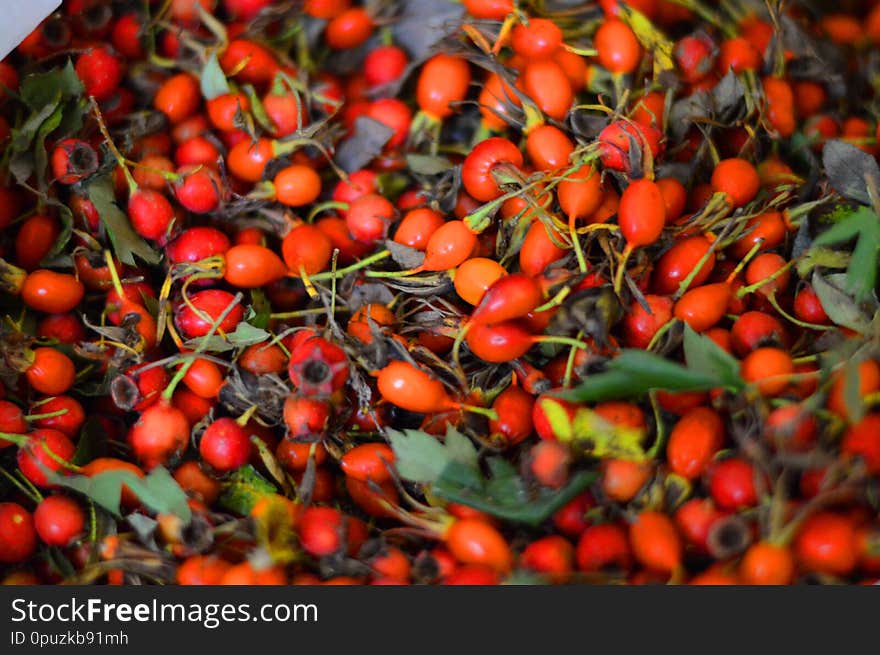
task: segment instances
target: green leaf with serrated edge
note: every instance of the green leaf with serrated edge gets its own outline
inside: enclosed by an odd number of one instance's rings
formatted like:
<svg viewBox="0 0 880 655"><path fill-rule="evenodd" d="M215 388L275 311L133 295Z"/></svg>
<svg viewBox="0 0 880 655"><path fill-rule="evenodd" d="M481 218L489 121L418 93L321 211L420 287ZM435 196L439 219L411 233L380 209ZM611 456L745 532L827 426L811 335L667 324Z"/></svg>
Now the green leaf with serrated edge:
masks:
<svg viewBox="0 0 880 655"><path fill-rule="evenodd" d="M74 69L72 62L68 60L65 66L48 71L27 76L22 81L20 87L20 95L25 104L33 110L40 110L56 98L63 99L78 97L84 92L84 88Z"/></svg>
<svg viewBox="0 0 880 655"><path fill-rule="evenodd" d="M831 245L859 238L852 252L847 270L847 290L854 294L857 301L863 302L873 293L877 279L878 250L880 250L880 218L869 207L860 207L849 216L837 222L813 241L814 246Z"/></svg>
<svg viewBox="0 0 880 655"><path fill-rule="evenodd" d="M107 454L107 440L105 430L101 422L96 417L88 417L84 423L80 431L79 439L77 443L77 448L71 461L75 465L81 466L97 458Z"/></svg>
<svg viewBox="0 0 880 655"><path fill-rule="evenodd" d="M31 115L27 119L21 126L12 131L11 140L11 147L13 152L23 152L29 150L39 130L45 121L49 119L58 109L60 104L60 96L56 98L37 110Z"/></svg>
<svg viewBox="0 0 880 655"><path fill-rule="evenodd" d="M185 344L187 348L217 353L229 351L238 348L265 342L271 338L269 332L243 321L237 325L236 330L223 336L219 335L214 335L188 340Z"/></svg>
<svg viewBox="0 0 880 655"><path fill-rule="evenodd" d="M151 470L149 474L142 479L137 479L134 486L128 485L136 496L146 505L158 513L172 514L182 519L186 525L191 521L191 512L186 494L167 470L163 467L158 467Z"/></svg>
<svg viewBox="0 0 880 655"><path fill-rule="evenodd" d="M466 491L485 498L485 492L486 482L481 472L477 469L458 461L451 460L443 469L439 476L430 486L433 492L439 487L462 491Z"/></svg>
<svg viewBox="0 0 880 655"><path fill-rule="evenodd" d="M806 278L814 269L819 267L831 269L842 269L847 268L850 260L850 253L839 251L823 247L811 247L797 262L796 267L799 277Z"/></svg>
<svg viewBox="0 0 880 655"><path fill-rule="evenodd" d="M811 281L812 287L818 297L823 309L834 324L849 328L860 333L865 333L869 327L869 321L852 298L831 283L830 275L828 280L814 271Z"/></svg>
<svg viewBox="0 0 880 655"><path fill-rule="evenodd" d="M66 247L72 235L73 223L73 215L69 208L52 198L47 198L48 204L56 208L58 217L61 222L61 228L59 234L50 250L40 263L45 266L52 262L61 255L66 254Z"/></svg>
<svg viewBox="0 0 880 655"><path fill-rule="evenodd" d="M133 229L125 213L116 205L112 181L107 177L101 177L90 182L88 186L88 194L106 228L116 255L120 262L137 267L136 256L148 264L158 264L161 260L161 255L148 245Z"/></svg>
<svg viewBox="0 0 880 655"><path fill-rule="evenodd" d="M485 486L485 494L487 498L501 504L511 504L515 501L522 502L527 501L527 491L524 483L513 466L503 457L492 457L487 460L490 476Z"/></svg>
<svg viewBox="0 0 880 655"><path fill-rule="evenodd" d="M389 440L395 456L395 467L401 476L410 481L430 484L439 479L443 471L452 460L448 452L437 438L422 431L408 429L403 431L389 430Z"/></svg>
<svg viewBox="0 0 880 655"><path fill-rule="evenodd" d="M51 116L48 117L38 130L34 140L34 158L38 189L44 193L46 190L46 178L48 162L48 155L45 144L47 137L60 125L63 115L63 106L58 106Z"/></svg>
<svg viewBox="0 0 880 655"><path fill-rule="evenodd" d="M116 516L120 516L120 503L122 488L127 487L147 507L157 513L171 514L177 516L187 525L192 517L186 495L168 471L161 466L155 468L142 479L130 471L122 470L108 470L89 477L79 475L63 476L53 472L48 472L48 479L53 484L77 491Z"/></svg>
<svg viewBox="0 0 880 655"><path fill-rule="evenodd" d="M267 495L277 493L277 488L259 474L253 466L247 465L232 473L225 483L222 492L217 501L219 506L231 512L241 516L247 516L258 501Z"/></svg>
<svg viewBox="0 0 880 655"><path fill-rule="evenodd" d="M552 395L574 402L592 402L640 396L652 390L685 391L705 391L727 386L726 382L716 376L697 371L649 352L635 349L624 349L606 365L606 371L588 376L579 386L571 390L556 393Z"/></svg>
<svg viewBox="0 0 880 655"><path fill-rule="evenodd" d="M212 100L220 96L230 93L230 87L227 79L219 63L216 52L212 51L207 61L202 69L200 77L200 85L202 96L207 100Z"/></svg>
<svg viewBox="0 0 880 655"><path fill-rule="evenodd" d="M450 458L472 468L476 468L478 463L478 454L476 449L471 440L466 436L462 434L453 427L449 425L444 440L444 444L447 452Z"/></svg>
<svg viewBox="0 0 880 655"><path fill-rule="evenodd" d="M634 461L645 461L647 454L642 446L646 435L644 430L615 425L606 420L589 408L583 407L577 410L573 422L572 443L585 450L587 454L598 459L612 458Z"/></svg>
<svg viewBox="0 0 880 655"><path fill-rule="evenodd" d="M724 350L713 340L707 336L696 333L690 326L686 324L684 334L683 344L685 360L689 370L715 378L722 382L724 386L734 389L741 389L745 387L745 383L740 376L740 368L738 360Z"/></svg>
<svg viewBox="0 0 880 655"><path fill-rule="evenodd" d="M523 502L517 502L513 504L494 502L466 489L451 488L441 484L432 486L432 493L442 500L458 503L486 513L506 521L533 526L538 526L578 495L584 491L595 481L597 474L592 471L580 471L574 475L566 486L559 490L542 489L537 495Z"/></svg>

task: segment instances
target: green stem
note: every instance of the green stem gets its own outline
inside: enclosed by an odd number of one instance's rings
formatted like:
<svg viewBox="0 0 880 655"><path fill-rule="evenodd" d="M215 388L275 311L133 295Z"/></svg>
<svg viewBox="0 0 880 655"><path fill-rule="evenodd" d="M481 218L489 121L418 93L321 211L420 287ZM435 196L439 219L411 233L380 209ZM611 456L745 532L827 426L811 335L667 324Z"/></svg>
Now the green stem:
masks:
<svg viewBox="0 0 880 655"><path fill-rule="evenodd" d="M27 497L37 504L38 504L43 500L42 496L38 491L30 489L23 484L6 470L0 467L0 474L1 474Z"/></svg>
<svg viewBox="0 0 880 655"><path fill-rule="evenodd" d="M204 350L210 339L231 311L240 303L243 298L243 294L239 291L213 324L208 332L202 339L199 345L193 353L189 355L186 362L180 367L171 381L163 392L162 399L165 403L170 402L176 387L185 376L198 357L199 354Z"/></svg>
<svg viewBox="0 0 880 655"><path fill-rule="evenodd" d="M540 335L532 337L534 343L546 343L563 345L567 345L574 348L586 350L590 347L582 341L568 337L544 335Z"/></svg>
<svg viewBox="0 0 880 655"><path fill-rule="evenodd" d="M69 410L66 408L52 412L26 415L24 418L26 422L31 422L51 418L53 418L67 414Z"/></svg>
<svg viewBox="0 0 880 655"><path fill-rule="evenodd" d="M385 259L391 255L390 251L386 250L382 250L339 270L320 273L310 276L310 280L317 281L343 277L348 274L363 269L376 262Z"/></svg>
<svg viewBox="0 0 880 655"><path fill-rule="evenodd" d="M836 329L834 326L815 324L802 321L792 316L780 307L774 293L767 296L767 299L777 312L790 322L801 327L808 329L820 331L826 331Z"/></svg>
<svg viewBox="0 0 880 655"><path fill-rule="evenodd" d="M497 412L493 409L476 406L468 405L460 405L460 409L475 414L481 415L491 420L497 420L498 418Z"/></svg>

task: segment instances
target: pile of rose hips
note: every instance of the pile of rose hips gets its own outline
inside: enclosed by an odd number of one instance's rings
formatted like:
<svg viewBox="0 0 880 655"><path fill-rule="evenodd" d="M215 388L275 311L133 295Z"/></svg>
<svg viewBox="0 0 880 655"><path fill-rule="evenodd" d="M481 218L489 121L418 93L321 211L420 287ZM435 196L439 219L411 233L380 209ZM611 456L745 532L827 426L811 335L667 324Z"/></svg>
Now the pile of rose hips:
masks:
<svg viewBox="0 0 880 655"><path fill-rule="evenodd" d="M0 217L4 316L0 430L0 575L6 583L362 584L493 584L508 580L704 584L873 583L880 575L880 346L876 324L860 331L821 301L810 272L845 268L854 248L825 249L823 260L807 261L816 210L842 202L818 162L823 144L833 138L878 155L871 49L880 42L880 3L846 2L847 12L813 16L793 3L606 0L575 6L500 0L424 3L251 0L64 1L0 66ZM596 482L535 528L457 503L445 503L396 472L390 430L420 429L441 439L451 425L486 453L502 454L533 488L562 489L575 471L595 470ZM599 374L622 348L648 350L678 362L684 323L738 359L744 390L679 391L664 389L580 405L557 395ZM194 514L188 526L123 485L118 517L58 480L124 470L140 478L158 467L169 469ZM639 432L659 445L648 458L585 454L567 434L580 407L589 407L613 434ZM78 122L28 111L28 80L69 62L81 84ZM429 17L406 18L407 5L447 16L429 51L414 52ZM354 169L335 159L344 146L362 160ZM228 501L230 490L250 496L246 506Z"/></svg>

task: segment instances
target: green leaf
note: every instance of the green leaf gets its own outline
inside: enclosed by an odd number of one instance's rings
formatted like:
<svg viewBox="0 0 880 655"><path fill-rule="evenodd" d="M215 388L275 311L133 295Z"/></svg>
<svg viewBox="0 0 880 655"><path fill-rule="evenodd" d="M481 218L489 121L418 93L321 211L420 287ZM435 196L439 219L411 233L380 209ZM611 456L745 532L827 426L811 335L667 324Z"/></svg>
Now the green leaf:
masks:
<svg viewBox="0 0 880 655"><path fill-rule="evenodd" d="M720 347L717 343L707 336L696 333L690 326L686 324L683 343L685 359L689 369L696 372L721 381L724 386L734 389L741 389L745 387L745 383L740 376L740 366L738 360Z"/></svg>
<svg viewBox="0 0 880 655"><path fill-rule="evenodd" d="M120 503L122 488L127 487L145 505L156 513L172 514L180 518L185 524L189 524L192 517L186 494L166 469L162 466L154 468L144 479L127 470L108 470L89 477L80 475L64 476L53 473L49 476L50 481L57 485L72 489L88 497L97 504L116 516L120 516Z"/></svg>
<svg viewBox="0 0 880 655"><path fill-rule="evenodd" d="M418 430L390 431L390 441L395 454L395 465L399 474L406 480L429 485L431 494L442 500L460 503L509 521L537 526L589 485L595 478L595 472L582 472L574 476L568 486L561 490L541 488L531 492L514 467L500 456L487 459L489 478L485 477L477 466L476 451L468 438L453 430L447 433L445 444L441 444L437 437Z"/></svg>
<svg viewBox="0 0 880 655"><path fill-rule="evenodd" d="M422 431L409 429L403 431L389 430L389 440L395 456L395 466L399 474L404 478L411 481L430 484L438 480L452 459L444 446L437 438Z"/></svg>
<svg viewBox="0 0 880 655"><path fill-rule="evenodd" d="M34 111L24 122L21 126L12 131L11 146L13 152L23 152L29 150L32 144L44 122L48 120L59 108L61 101L60 97L56 96L53 100L48 101L45 105Z"/></svg>
<svg viewBox="0 0 880 655"><path fill-rule="evenodd" d="M212 100L220 96L230 93L230 87L227 79L219 63L216 51L212 51L207 61L201 71L200 82L201 93L206 100Z"/></svg>
<svg viewBox="0 0 880 655"><path fill-rule="evenodd" d="M277 488L259 474L253 466L247 465L232 473L218 499L219 506L233 513L243 516L247 516L257 501L267 495L277 493Z"/></svg>
<svg viewBox="0 0 880 655"><path fill-rule="evenodd" d="M254 314L246 321L255 327L264 329L268 327L272 310L271 305L265 293L260 289L253 289L250 293L251 301L250 306Z"/></svg>
<svg viewBox="0 0 880 655"><path fill-rule="evenodd" d="M59 257L70 256L66 251L66 247L72 234L73 224L73 216L71 210L65 205L52 198L47 198L49 204L56 208L58 216L61 222L61 229L55 242L50 250L41 262L42 265L48 266L57 261Z"/></svg>
<svg viewBox="0 0 880 655"><path fill-rule="evenodd" d="M654 71L655 77L663 72L675 69L673 54L674 43L664 34L654 26L652 22L643 14L623 3L620 7L620 17L632 30L643 47L653 55Z"/></svg>
<svg viewBox="0 0 880 655"><path fill-rule="evenodd" d="M799 277L806 278L814 269L819 267L833 269L843 269L848 266L850 259L850 254L845 252L838 251L823 247L811 247L797 262L796 267Z"/></svg>
<svg viewBox="0 0 880 655"><path fill-rule="evenodd" d="M79 97L84 92L84 88L76 73L72 63L69 59L64 67L26 76L22 81L20 87L20 96L27 106L34 111L41 110L55 99L59 101Z"/></svg>
<svg viewBox="0 0 880 655"><path fill-rule="evenodd" d="M500 498L487 498L483 495L468 489L458 489L443 485L436 485L431 489L437 496L447 501L463 504L506 521L533 526L538 526L575 497L584 491L595 481L597 474L593 471L580 471L573 476L566 486L558 490L543 488L535 495L524 500L519 498L504 499Z"/></svg>
<svg viewBox="0 0 880 655"><path fill-rule="evenodd" d="M45 144L46 139L61 123L63 116L63 106L58 106L51 116L48 117L38 130L34 140L34 153L35 171L37 176L38 188L45 193L46 187L46 177L48 162L48 155Z"/></svg>
<svg viewBox="0 0 880 655"><path fill-rule="evenodd" d="M832 187L843 197L868 205L871 201L868 191L867 180L872 178L876 181L880 181L880 167L873 156L861 150L852 144L839 140L828 140L825 145L822 154L823 165Z"/></svg>
<svg viewBox="0 0 880 655"><path fill-rule="evenodd" d="M824 246L849 241L854 238L859 238L852 252L847 270L847 291L853 294L857 302L864 302L873 294L877 281L878 251L880 247L880 218L869 207L859 207L847 217L837 222L829 229L817 237L813 242L814 246Z"/></svg>
<svg viewBox="0 0 880 655"><path fill-rule="evenodd" d="M605 372L591 375L575 389L557 394L561 398L576 402L594 402L642 395L653 389L661 389L673 391L691 391L711 389L719 386L718 380L701 375L696 375L686 367L649 352L634 349L621 351L620 355L607 364Z"/></svg>
<svg viewBox="0 0 880 655"><path fill-rule="evenodd" d="M594 411L586 407L582 407L577 410L572 424L573 428L572 443L579 448L584 449L587 455L599 459L613 458L634 461L644 461L648 458L642 445L646 436L645 430L616 425L606 420Z"/></svg>
<svg viewBox="0 0 880 655"><path fill-rule="evenodd" d="M452 461L456 461L472 468L476 468L478 464L478 453L472 441L453 427L449 425L444 440L444 444L449 457Z"/></svg>
<svg viewBox="0 0 880 655"><path fill-rule="evenodd" d="M271 338L270 333L242 320L234 331L223 336L217 335L196 338L186 342L187 347L195 349L199 348L204 351L216 352L224 352L239 348L264 342Z"/></svg>
<svg viewBox="0 0 880 655"><path fill-rule="evenodd" d="M137 267L136 256L148 264L158 264L161 260L161 255L148 245L133 229L125 213L117 206L112 182L109 177L101 177L92 181L88 187L88 194L107 230L116 255L120 262Z"/></svg>
<svg viewBox="0 0 880 655"><path fill-rule="evenodd" d="M510 504L514 501L522 502L527 500L527 491L523 481L512 464L502 457L493 457L486 460L490 471L490 477L485 487L486 497L500 504Z"/></svg>
<svg viewBox="0 0 880 655"><path fill-rule="evenodd" d="M443 173L453 168L454 164L450 160L445 157L439 156L434 156L412 153L406 155L407 166L410 171L417 174L429 176Z"/></svg>
<svg viewBox="0 0 880 655"><path fill-rule="evenodd" d="M836 276L822 277L818 272L814 272L812 277L811 284L818 297L823 309L834 324L846 327L863 334L869 329L869 321L857 304L852 298L838 288L832 281Z"/></svg>
<svg viewBox="0 0 880 655"><path fill-rule="evenodd" d="M81 466L99 457L106 455L107 451L107 441L105 431L103 425L95 416L87 418L81 429L77 448L71 461L76 465Z"/></svg>

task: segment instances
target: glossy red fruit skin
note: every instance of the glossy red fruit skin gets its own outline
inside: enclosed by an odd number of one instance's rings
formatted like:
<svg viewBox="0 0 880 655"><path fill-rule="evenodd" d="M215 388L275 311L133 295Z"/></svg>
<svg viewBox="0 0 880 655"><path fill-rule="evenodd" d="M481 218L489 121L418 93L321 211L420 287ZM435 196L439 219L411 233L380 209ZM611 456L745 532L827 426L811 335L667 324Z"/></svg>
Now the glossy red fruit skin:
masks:
<svg viewBox="0 0 880 655"><path fill-rule="evenodd" d="M46 498L39 504L34 514L34 522L37 533L42 541L50 546L66 547L84 532L86 524L85 514L79 504L69 497L58 495L54 495Z"/></svg>
<svg viewBox="0 0 880 655"><path fill-rule="evenodd" d="M206 258L224 253L229 249L231 244L229 238L222 232L216 228L204 226L195 226L187 229L166 246L165 251L168 258L172 263L197 262Z"/></svg>
<svg viewBox="0 0 880 655"><path fill-rule="evenodd" d="M346 476L362 482L373 481L378 485L391 479L390 466L394 463L395 456L391 447L383 443L370 443L360 445L348 451L340 460L340 465Z"/></svg>
<svg viewBox="0 0 880 655"><path fill-rule="evenodd" d="M152 189L141 188L130 196L128 204L128 213L134 230L142 237L153 240L160 240L167 236L170 226L175 218L173 207L164 195Z"/></svg>
<svg viewBox="0 0 880 655"><path fill-rule="evenodd" d="M219 324L217 330L224 332L232 332L244 316L244 309L240 303L235 301L235 296L227 291L215 289L207 289L194 294L190 297L191 305L207 316L204 318L196 313L189 305L181 304L175 313L175 323L179 331L189 339L206 335L211 331L213 323L235 302L231 309Z"/></svg>
<svg viewBox="0 0 880 655"><path fill-rule="evenodd" d="M36 420L31 419L35 427L55 429L64 433L71 438L75 438L86 419L85 411L81 403L71 396L61 395L49 399L32 408L32 414L49 414L63 410L65 413L58 416L44 418Z"/></svg>
<svg viewBox="0 0 880 655"><path fill-rule="evenodd" d="M646 349L657 332L664 325L672 318L673 302L669 297L651 294L646 294L644 298L650 309L650 313L635 300L623 321L623 327L627 345L633 348Z"/></svg>
<svg viewBox="0 0 880 655"><path fill-rule="evenodd" d="M508 321L489 325L477 325L470 327L464 340L473 354L484 361L494 363L502 363L509 362L522 356L531 348L534 342L533 337L521 322L515 321Z"/></svg>
<svg viewBox="0 0 880 655"><path fill-rule="evenodd" d="M549 535L532 542L522 552L520 558L520 564L531 570L547 575L550 580L557 583L564 582L572 572L574 556L574 548L570 542L560 535Z"/></svg>
<svg viewBox="0 0 880 655"><path fill-rule="evenodd" d="M233 419L226 417L214 420L205 430L199 443L199 451L203 461L219 472L228 472L239 468L249 461L252 448L248 432Z"/></svg>
<svg viewBox="0 0 880 655"><path fill-rule="evenodd" d="M479 304L471 314L470 321L472 325L482 325L495 324L523 317L540 305L543 299L541 287L534 278L520 273L513 273L504 276L495 281L487 290Z"/></svg>
<svg viewBox="0 0 880 655"><path fill-rule="evenodd" d="M222 197L222 183L218 175L209 168L194 166L186 166L178 169L177 174L182 175L182 180L175 185L174 191L177 201L185 208L194 214L203 214L218 210Z"/></svg>
<svg viewBox="0 0 880 655"><path fill-rule="evenodd" d="M0 506L0 563L11 564L25 561L33 554L37 544L37 537L32 516L26 509L14 502L2 502Z"/></svg>
<svg viewBox="0 0 880 655"><path fill-rule="evenodd" d="M724 436L724 426L721 418L716 411L708 407L696 407L682 416L671 431L667 445L667 460L671 470L678 475L691 480L698 478L707 470L714 456L721 447Z"/></svg>
<svg viewBox="0 0 880 655"><path fill-rule="evenodd" d="M393 204L381 195L371 193L359 197L350 204L346 217L346 223L352 236L358 241L367 244L373 244L384 238L395 214L395 210Z"/></svg>
<svg viewBox="0 0 880 655"><path fill-rule="evenodd" d="M616 121L603 128L598 137L600 145L600 158L604 168L624 172L629 172L631 168L631 158L630 151L634 142L640 150L647 149L655 159L662 152L662 134L656 128L636 123L624 121Z"/></svg>
<svg viewBox="0 0 880 655"><path fill-rule="evenodd" d="M595 572L613 566L625 571L632 565L632 554L626 530L613 522L588 527L581 534L576 549L576 561L579 570L583 572Z"/></svg>
<svg viewBox="0 0 880 655"><path fill-rule="evenodd" d="M731 329L731 343L734 353L739 357L745 357L756 349L769 346L787 346L789 342L787 331L779 319L767 313L758 311L749 311L740 315L735 321Z"/></svg>
<svg viewBox="0 0 880 655"><path fill-rule="evenodd" d="M17 461L19 468L24 476L37 487L44 488L53 488L55 485L49 483L47 475L43 468L60 475L65 475L69 472L46 452L46 448L58 458L64 461L70 461L75 453L76 449L72 441L62 432L51 429L36 429L29 434L27 443L17 451Z"/></svg>
<svg viewBox="0 0 880 655"><path fill-rule="evenodd" d="M756 471L750 463L742 459L736 458L731 458L715 464L709 474L710 478L709 482L710 492L713 499L720 508L728 510L736 510L756 505L758 501L758 492L756 486Z"/></svg>
<svg viewBox="0 0 880 655"><path fill-rule="evenodd" d="M842 576L848 575L855 568L857 561L857 550L855 526L849 517L829 511L821 511L811 516L801 525L794 542L795 555L802 569L813 572Z"/></svg>
<svg viewBox="0 0 880 655"><path fill-rule="evenodd" d="M708 553L707 543L710 531L715 522L724 517L726 513L718 509L710 498L692 498L680 506L675 512L674 519L677 527L688 543L701 553Z"/></svg>
<svg viewBox="0 0 880 655"><path fill-rule="evenodd" d="M502 164L508 164L520 169L523 163L523 155L519 148L508 140L500 137L492 137L479 143L473 148L464 161L462 172L462 181L468 194L479 201L487 202L501 196L502 192L492 175L493 169Z"/></svg>
<svg viewBox="0 0 880 655"><path fill-rule="evenodd" d="M313 556L320 557L333 554L342 550L345 544L345 517L340 511L333 508L312 506L305 509L301 515L298 527L300 542L304 550Z"/></svg>
<svg viewBox="0 0 880 655"><path fill-rule="evenodd" d="M489 421L489 431L490 437L508 447L514 446L520 443L530 436L533 430L532 409L534 402L534 397L525 391L517 384L511 384L494 399L492 407L499 417Z"/></svg>
<svg viewBox="0 0 880 655"><path fill-rule="evenodd" d="M86 96L93 96L99 101L108 99L117 89L122 79L123 69L118 59L111 54L106 47L94 47L77 57L75 69L77 75L83 83Z"/></svg>
<svg viewBox="0 0 880 655"><path fill-rule="evenodd" d="M292 394L285 400L283 411L283 417L288 430L288 437L293 438L313 436L322 436L326 429L330 416L331 409L328 401L320 398L303 396ZM323 452L322 448L317 449Z"/></svg>
<svg viewBox="0 0 880 655"><path fill-rule="evenodd" d="M700 234L679 241L661 256L655 267L653 275L653 289L655 293L662 295L670 295L677 292L682 281L689 276L701 260L710 251L711 245L710 241ZM690 283L690 287L696 287L706 281L711 273L715 263L715 256L712 252Z"/></svg>
<svg viewBox="0 0 880 655"><path fill-rule="evenodd" d="M135 456L147 470L165 464L179 456L188 445L190 436L190 425L182 411L163 400L145 409L138 420L129 430L128 441L132 448Z"/></svg>
<svg viewBox="0 0 880 655"><path fill-rule="evenodd" d="M420 109L435 120L441 120L450 116L454 113L455 109L451 104L462 100L466 97L471 81L470 69L468 63L465 59L441 53L428 60L423 66L417 82L416 97Z"/></svg>
<svg viewBox="0 0 880 655"><path fill-rule="evenodd" d="M631 183L624 191L621 197L618 212L618 221L623 235L629 247L641 246L653 244L659 237L665 225L665 203L659 188L654 182L646 179L640 179Z"/></svg>

